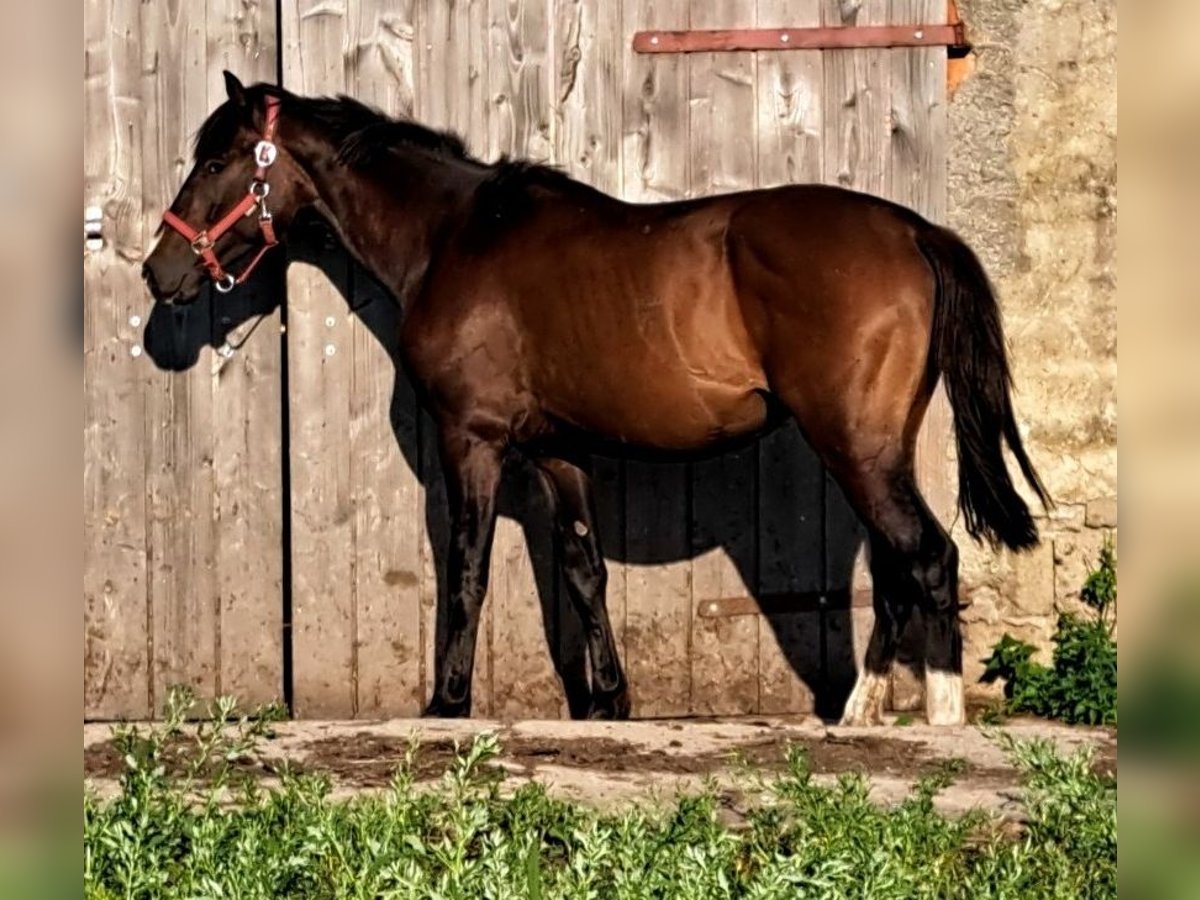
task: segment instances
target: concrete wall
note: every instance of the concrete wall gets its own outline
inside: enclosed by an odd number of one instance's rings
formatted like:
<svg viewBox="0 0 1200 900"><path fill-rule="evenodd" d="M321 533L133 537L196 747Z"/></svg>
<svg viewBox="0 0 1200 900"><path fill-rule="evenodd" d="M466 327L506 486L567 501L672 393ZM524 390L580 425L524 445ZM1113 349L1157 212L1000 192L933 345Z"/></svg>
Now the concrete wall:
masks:
<svg viewBox="0 0 1200 900"><path fill-rule="evenodd" d="M1059 507L1041 520L1044 543L1029 555L996 554L972 544L959 521L953 531L962 551L962 578L973 590L971 606L965 611L967 684L977 681L981 660L1003 631L1048 647L1058 613L1078 605L1077 593L1105 538L1116 533L1117 461L1116 400L1116 245L1117 17L1115 0L958 0L976 51L976 69L951 100L949 220L980 254L994 281L1002 302L1015 379L1018 417L1031 455Z"/></svg>

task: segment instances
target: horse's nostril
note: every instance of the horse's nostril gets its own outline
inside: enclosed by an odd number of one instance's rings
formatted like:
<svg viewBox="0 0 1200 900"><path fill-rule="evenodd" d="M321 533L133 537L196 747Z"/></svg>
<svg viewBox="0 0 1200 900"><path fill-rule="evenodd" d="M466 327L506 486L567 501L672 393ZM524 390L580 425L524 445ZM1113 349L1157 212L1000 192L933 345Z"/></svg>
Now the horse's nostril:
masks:
<svg viewBox="0 0 1200 900"><path fill-rule="evenodd" d="M144 263L141 270L142 277L152 292L157 292L157 282L152 269L147 263Z"/></svg>

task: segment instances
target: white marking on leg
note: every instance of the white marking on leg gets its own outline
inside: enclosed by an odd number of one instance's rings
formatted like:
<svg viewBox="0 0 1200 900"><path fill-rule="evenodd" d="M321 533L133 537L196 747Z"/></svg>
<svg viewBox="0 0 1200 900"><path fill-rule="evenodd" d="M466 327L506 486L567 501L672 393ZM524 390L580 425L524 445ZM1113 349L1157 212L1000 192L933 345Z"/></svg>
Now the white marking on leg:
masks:
<svg viewBox="0 0 1200 900"><path fill-rule="evenodd" d="M944 726L961 725L965 723L963 682L961 673L932 669L927 669L925 677L925 701L926 717L929 725Z"/></svg>
<svg viewBox="0 0 1200 900"><path fill-rule="evenodd" d="M889 685L889 677L887 673L874 672L864 667L859 673L855 686L845 705L841 725L858 726L882 724L882 715Z"/></svg>

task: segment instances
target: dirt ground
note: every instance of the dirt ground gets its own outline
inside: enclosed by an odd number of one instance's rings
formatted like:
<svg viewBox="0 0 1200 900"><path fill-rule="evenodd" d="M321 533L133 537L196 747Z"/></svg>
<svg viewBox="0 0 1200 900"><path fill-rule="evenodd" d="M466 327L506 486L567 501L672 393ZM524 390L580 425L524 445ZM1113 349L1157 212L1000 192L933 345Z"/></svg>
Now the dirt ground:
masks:
<svg viewBox="0 0 1200 900"><path fill-rule="evenodd" d="M843 772L862 771L870 777L873 795L883 804L902 800L915 780L956 760L961 771L937 803L948 814L982 806L1009 817L1019 817L1019 777L988 730L972 726L939 730L922 724L892 725L871 729L828 726L815 719L733 719L623 722L394 720L382 722L281 722L248 769L269 783L284 759L300 769L325 771L333 777L335 795L385 788L415 735L419 740L418 780L434 780L444 772L457 744L468 744L474 735L488 730L498 735L504 751L494 764L503 770L508 786L535 778L559 796L609 808L633 802L666 800L681 790L696 789L709 777L729 793L730 808L735 811L747 786L739 777L746 764L767 773L783 768L789 744L804 745L817 780L831 780ZM1110 731L1073 728L1032 720L1015 720L1002 728L1017 738L1047 738L1067 752L1087 743L1095 747L1097 768L1116 773L1116 736ZM84 776L101 794L113 791L121 765L108 725L90 724L84 727Z"/></svg>

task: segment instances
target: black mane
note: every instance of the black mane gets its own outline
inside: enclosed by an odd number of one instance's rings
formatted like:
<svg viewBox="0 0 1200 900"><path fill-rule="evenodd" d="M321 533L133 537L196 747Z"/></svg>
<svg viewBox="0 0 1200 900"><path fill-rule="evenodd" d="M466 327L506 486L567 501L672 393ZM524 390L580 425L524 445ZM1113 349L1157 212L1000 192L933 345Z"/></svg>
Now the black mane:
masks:
<svg viewBox="0 0 1200 900"><path fill-rule="evenodd" d="M269 84L258 84L246 90L252 108L268 94L282 100L281 114L329 134L336 145L338 161L352 168L362 168L379 161L392 151L407 147L418 148L447 159L488 165L471 154L462 138L451 131L434 129L408 119L396 118L349 96L306 98ZM198 160L221 155L228 149L239 129L247 124L245 110L227 102L219 106L199 128L195 141L194 152ZM491 179L497 188L507 191L521 185L560 186L577 183L561 170L544 164L504 156L490 166L495 171Z"/></svg>
<svg viewBox="0 0 1200 900"><path fill-rule="evenodd" d="M305 98L272 85L259 84L247 89L247 106L240 107L229 101L220 105L201 126L195 142L196 160L218 157L228 150L240 129L248 125L248 110L258 108L267 94L281 99L281 115L329 136L336 149L338 162L352 169L369 168L401 150L415 148L443 161L466 162L479 167L483 177L476 190L471 231L478 232L481 244L522 221L537 207L536 195L541 191L599 193L557 168L532 161L503 157L489 165L471 154L462 138L449 131L432 129L410 120L392 117L349 96Z"/></svg>
<svg viewBox="0 0 1200 900"><path fill-rule="evenodd" d="M252 108L267 95L277 96L282 101L281 114L328 134L337 146L339 162L355 168L368 166L399 147L415 147L449 159L478 162L469 152L463 140L454 133L426 127L410 120L394 118L349 96L304 98L272 85L258 84L246 90ZM227 101L216 109L202 125L196 136L195 153L197 160L219 156L231 145L239 129L247 124L245 111Z"/></svg>

